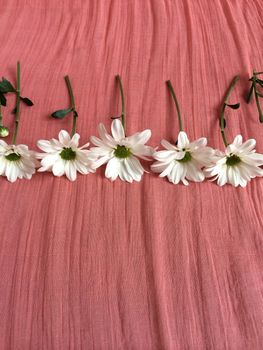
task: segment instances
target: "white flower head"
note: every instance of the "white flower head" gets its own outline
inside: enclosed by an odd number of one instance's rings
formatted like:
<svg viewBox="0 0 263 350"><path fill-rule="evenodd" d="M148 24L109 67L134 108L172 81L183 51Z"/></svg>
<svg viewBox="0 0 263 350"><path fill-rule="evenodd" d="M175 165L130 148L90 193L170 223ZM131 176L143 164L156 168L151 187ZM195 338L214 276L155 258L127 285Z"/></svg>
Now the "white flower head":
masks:
<svg viewBox="0 0 263 350"><path fill-rule="evenodd" d="M241 187L245 187L252 178L259 177L263 176L263 171L260 167L263 163L263 155L255 152L256 141L253 139L249 139L243 143L242 135L237 135L232 143L227 146L224 152L217 151L214 155L213 159L214 165L206 168L207 176L216 176L212 179L217 181L218 186L222 186L228 183L236 187L240 185Z"/></svg>
<svg viewBox="0 0 263 350"><path fill-rule="evenodd" d="M90 144L88 143L79 148L79 140L80 136L77 132L71 137L67 131L61 130L58 136L58 140L54 138L50 140L40 140L36 143L40 149L46 153L38 153L37 156L41 161L41 168L38 169L39 172L50 171L56 176L62 176L65 174L68 179L75 182L77 176L77 172L85 175L89 173L94 171L90 166L90 162L88 156L90 152L87 148Z"/></svg>
<svg viewBox="0 0 263 350"><path fill-rule="evenodd" d="M92 165L95 170L102 165L107 163L105 174L107 178L113 181L119 176L120 179L131 183L134 181L140 181L145 170L138 159L139 158L147 160L151 160L147 157L152 156L153 148L144 144L151 138L151 131L148 129L128 137L125 136L125 132L122 124L119 119L113 119L111 126L111 130L112 136L108 134L103 124L99 124L98 129L100 139L94 136L91 137L91 141L96 147L91 148Z"/></svg>
<svg viewBox="0 0 263 350"><path fill-rule="evenodd" d="M161 143L166 150L157 151L153 153L153 158L157 160L157 162L153 163L151 167L153 172L160 173L159 177L163 177L167 176L168 180L174 184L178 184L181 180L185 186L190 183L186 180L197 182L202 182L205 178L203 168L211 164L211 157L214 152L212 148L206 146L207 144L207 139L203 137L193 142L189 142L187 135L184 131L180 131L178 137L177 145L174 145L163 139Z"/></svg>
<svg viewBox="0 0 263 350"><path fill-rule="evenodd" d="M28 149L28 146L23 144L15 145L9 145L4 141L0 139L0 175L7 177L8 181L15 182L19 178L31 179L36 170L35 170L38 165L38 161L37 161L35 152Z"/></svg>

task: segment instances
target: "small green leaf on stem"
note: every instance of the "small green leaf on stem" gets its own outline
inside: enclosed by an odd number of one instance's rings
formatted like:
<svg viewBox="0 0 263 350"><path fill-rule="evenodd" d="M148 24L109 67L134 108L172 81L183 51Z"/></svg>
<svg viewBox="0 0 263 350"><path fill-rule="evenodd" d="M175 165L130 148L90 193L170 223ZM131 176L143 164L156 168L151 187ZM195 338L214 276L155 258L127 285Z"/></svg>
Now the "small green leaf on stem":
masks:
<svg viewBox="0 0 263 350"><path fill-rule="evenodd" d="M247 100L246 100L248 104L251 100L253 95L254 84L252 83L251 87L249 91L249 93L247 97Z"/></svg>
<svg viewBox="0 0 263 350"><path fill-rule="evenodd" d="M258 92L257 90L256 93L259 97L263 98L263 94Z"/></svg>
<svg viewBox="0 0 263 350"><path fill-rule="evenodd" d="M255 80L257 84L258 83L262 88L263 86L263 80L257 79Z"/></svg>
<svg viewBox="0 0 263 350"><path fill-rule="evenodd" d="M6 99L4 95L5 94L0 93L0 103L2 106L6 106Z"/></svg>
<svg viewBox="0 0 263 350"><path fill-rule="evenodd" d="M73 115L74 117L78 117L78 114L76 110L73 110Z"/></svg>
<svg viewBox="0 0 263 350"><path fill-rule="evenodd" d="M232 109L238 109L240 107L240 103L232 104L230 104L226 103L226 106L230 107Z"/></svg>
<svg viewBox="0 0 263 350"><path fill-rule="evenodd" d="M32 101L28 98L26 97L21 97L20 95L20 100L26 104L28 106L33 106L34 105Z"/></svg>
<svg viewBox="0 0 263 350"><path fill-rule="evenodd" d="M0 92L5 93L12 92L16 92L16 90L13 86L8 80L3 77L1 82L0 83Z"/></svg>
<svg viewBox="0 0 263 350"><path fill-rule="evenodd" d="M51 116L57 119L62 119L67 115L72 112L72 108L67 108L69 109L64 109L58 110L52 113Z"/></svg>

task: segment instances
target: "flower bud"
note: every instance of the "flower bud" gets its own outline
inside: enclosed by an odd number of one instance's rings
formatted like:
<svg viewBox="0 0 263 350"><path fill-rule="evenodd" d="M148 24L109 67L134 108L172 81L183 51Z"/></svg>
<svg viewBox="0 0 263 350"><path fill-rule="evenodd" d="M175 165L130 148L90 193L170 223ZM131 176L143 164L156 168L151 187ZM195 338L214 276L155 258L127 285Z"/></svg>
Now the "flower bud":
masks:
<svg viewBox="0 0 263 350"><path fill-rule="evenodd" d="M8 128L4 126L0 126L0 137L4 137L3 138L8 136L9 134L9 129Z"/></svg>

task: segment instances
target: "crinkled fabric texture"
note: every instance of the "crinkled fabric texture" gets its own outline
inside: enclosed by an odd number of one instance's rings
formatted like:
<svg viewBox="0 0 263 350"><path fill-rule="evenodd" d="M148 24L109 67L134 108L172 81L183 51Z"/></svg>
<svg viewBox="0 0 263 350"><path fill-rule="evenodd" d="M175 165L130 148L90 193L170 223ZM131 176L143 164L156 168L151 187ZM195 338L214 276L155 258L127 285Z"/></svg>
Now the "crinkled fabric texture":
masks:
<svg viewBox="0 0 263 350"><path fill-rule="evenodd" d="M263 273L262 202L263 180L254 178L245 189L228 185L220 187L214 182L192 183L188 186L172 184L155 174L144 173L141 182L127 183L118 179L112 182L104 177L105 168L101 167L93 174L79 175L74 183L64 177L56 177L47 172L34 174L31 180L19 180L12 184L1 176L0 207L0 349L55 350L59 349L152 350L212 349L261 350L263 345L263 310L262 303ZM164 81L171 78L181 107L184 126L190 141L207 136L208 146L224 151L219 129L218 114L221 101L233 76L240 73L242 77L229 102L241 102L240 110L227 110L227 136L231 142L240 133L244 140L255 138L257 152L263 153L263 126L259 124L255 101L248 105L244 101L244 95L249 89L248 79L253 69L263 70L262 29L262 0L228 0L150 0L116 1L98 0L83 1L79 0L0 0L1 75L14 81L16 60L21 59L22 96L27 96L36 103L31 109L21 104L21 127L17 142L29 146L29 150L37 150L36 140L56 138L60 130L70 130L72 121L68 117L57 121L48 116L53 112L70 104L63 76L69 73L74 91L79 116L77 130L81 137L81 144L88 142L90 135L97 135L97 125L102 122L109 131L112 117L121 113L121 101L114 75L121 74L125 91L127 116L126 125L128 136L145 129L153 130L149 145L156 148L164 138L173 144L179 133L175 107ZM3 108L5 125L12 127L14 99L8 95L9 108ZM142 161L143 166L149 170L150 163ZM11 143L11 136L5 142Z"/></svg>

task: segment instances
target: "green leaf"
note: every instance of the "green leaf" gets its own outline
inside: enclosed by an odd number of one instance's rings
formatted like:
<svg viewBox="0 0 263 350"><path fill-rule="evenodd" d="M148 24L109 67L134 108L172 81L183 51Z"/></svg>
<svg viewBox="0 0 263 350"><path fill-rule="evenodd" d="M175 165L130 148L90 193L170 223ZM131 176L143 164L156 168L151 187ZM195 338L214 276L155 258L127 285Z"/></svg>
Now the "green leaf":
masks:
<svg viewBox="0 0 263 350"><path fill-rule="evenodd" d="M230 107L232 109L238 109L240 107L240 103L234 104L227 104L226 102L226 106Z"/></svg>
<svg viewBox="0 0 263 350"><path fill-rule="evenodd" d="M251 100L253 92L254 86L254 84L252 84L251 89L250 87L249 93L247 97L247 102L248 104Z"/></svg>
<svg viewBox="0 0 263 350"><path fill-rule="evenodd" d="M263 94L257 91L256 90L256 94L260 97L263 98Z"/></svg>
<svg viewBox="0 0 263 350"><path fill-rule="evenodd" d="M6 106L6 100L5 96L1 93L0 94L0 102L2 106Z"/></svg>
<svg viewBox="0 0 263 350"><path fill-rule="evenodd" d="M66 109L58 110L51 114L51 116L58 119L62 119L68 114L71 112L72 112L72 108L68 108L70 109Z"/></svg>
<svg viewBox="0 0 263 350"><path fill-rule="evenodd" d="M259 79L256 79L256 81L262 88L263 86L263 80Z"/></svg>
<svg viewBox="0 0 263 350"><path fill-rule="evenodd" d="M29 98L23 97L20 96L20 100L24 102L27 106L33 106L34 104L33 103Z"/></svg>
<svg viewBox="0 0 263 350"><path fill-rule="evenodd" d="M0 92L5 93L12 92L16 92L16 90L8 80L3 77L1 82L0 83Z"/></svg>

